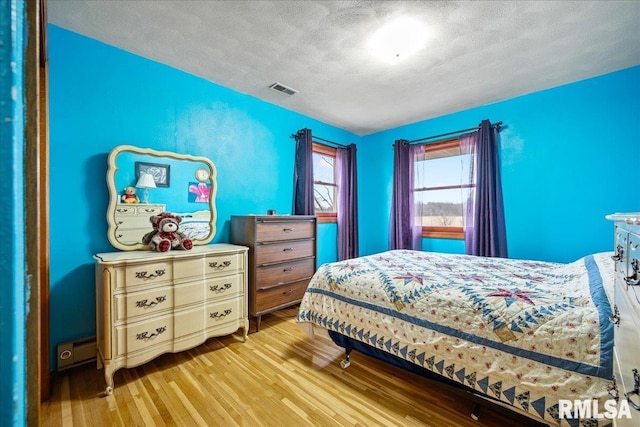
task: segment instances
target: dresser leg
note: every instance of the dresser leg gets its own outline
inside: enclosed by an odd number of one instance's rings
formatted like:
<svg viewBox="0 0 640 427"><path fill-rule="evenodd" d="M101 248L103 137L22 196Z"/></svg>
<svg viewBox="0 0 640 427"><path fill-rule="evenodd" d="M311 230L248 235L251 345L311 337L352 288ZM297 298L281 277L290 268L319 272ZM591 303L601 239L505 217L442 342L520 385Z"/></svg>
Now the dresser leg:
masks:
<svg viewBox="0 0 640 427"><path fill-rule="evenodd" d="M256 316L256 332L259 332L260 328L261 320L261 315L257 315L259 316Z"/></svg>
<svg viewBox="0 0 640 427"><path fill-rule="evenodd" d="M246 342L248 338L250 323L248 318L244 321L243 336L243 342Z"/></svg>
<svg viewBox="0 0 640 427"><path fill-rule="evenodd" d="M105 365L104 368L104 373L106 385L106 388L104 393L103 396L110 396L113 394L114 384L113 377L114 371L111 367L110 365Z"/></svg>

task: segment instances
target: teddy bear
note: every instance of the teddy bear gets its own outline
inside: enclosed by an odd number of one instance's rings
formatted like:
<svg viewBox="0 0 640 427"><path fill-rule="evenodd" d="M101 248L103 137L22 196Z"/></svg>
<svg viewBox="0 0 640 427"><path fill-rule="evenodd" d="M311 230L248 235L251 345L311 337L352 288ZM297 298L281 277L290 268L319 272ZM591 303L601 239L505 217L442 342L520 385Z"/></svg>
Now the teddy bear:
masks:
<svg viewBox="0 0 640 427"><path fill-rule="evenodd" d="M193 242L183 232L179 231L179 225L182 220L181 216L173 214L169 212L164 212L158 215L154 215L149 218L154 230L148 233L143 237L142 242L148 246L150 250L154 250L160 252L167 252L173 249L190 250L193 246Z"/></svg>
<svg viewBox="0 0 640 427"><path fill-rule="evenodd" d="M121 199L123 203L139 203L139 199L137 195L135 194L136 190L135 187L129 186L124 189L125 193L126 194L122 195Z"/></svg>

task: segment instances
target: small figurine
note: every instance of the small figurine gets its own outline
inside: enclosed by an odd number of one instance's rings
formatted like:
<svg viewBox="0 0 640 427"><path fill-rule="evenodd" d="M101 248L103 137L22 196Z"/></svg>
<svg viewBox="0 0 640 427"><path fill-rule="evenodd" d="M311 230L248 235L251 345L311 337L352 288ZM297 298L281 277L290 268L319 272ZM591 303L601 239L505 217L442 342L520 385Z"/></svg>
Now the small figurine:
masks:
<svg viewBox="0 0 640 427"><path fill-rule="evenodd" d="M135 194L136 190L135 187L129 186L124 189L125 193L121 198L122 202L125 203L130 204L135 203L139 203L139 197Z"/></svg>

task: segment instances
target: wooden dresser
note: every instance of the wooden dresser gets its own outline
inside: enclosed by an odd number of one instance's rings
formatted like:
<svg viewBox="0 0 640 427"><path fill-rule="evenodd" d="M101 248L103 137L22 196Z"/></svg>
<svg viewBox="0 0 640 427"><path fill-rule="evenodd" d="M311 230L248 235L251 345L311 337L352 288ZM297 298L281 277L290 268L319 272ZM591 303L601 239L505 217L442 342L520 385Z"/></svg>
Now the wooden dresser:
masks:
<svg viewBox="0 0 640 427"><path fill-rule="evenodd" d="M256 318L256 331L260 329L261 316L269 312L300 303L308 284L316 269L316 246L317 221L315 216L285 216L281 215L265 216L231 216L231 243L249 246L249 314Z"/></svg>
<svg viewBox="0 0 640 427"><path fill-rule="evenodd" d="M243 327L246 341L249 326L247 303L247 248L228 244L196 245L192 250L161 253L146 251L113 252L96 254L96 297L98 368L105 367L106 394L113 394L113 376L115 371L123 367L130 368L146 362L163 353L181 351L197 346L210 337L228 335Z"/></svg>
<svg viewBox="0 0 640 427"><path fill-rule="evenodd" d="M152 230L152 225L149 218L153 215L157 215L165 211L165 204L118 204L115 209L116 232L116 236L119 241L124 244L132 244L141 243L143 236Z"/></svg>
<svg viewBox="0 0 640 427"><path fill-rule="evenodd" d="M614 376L616 389L612 394L618 396L618 403L625 399L629 404L632 419L624 417L614 418L614 425L618 427L640 427L640 284L640 213L633 214L614 214L606 217L615 222L615 252L613 257L615 264L614 314L611 319L615 323L614 334Z"/></svg>

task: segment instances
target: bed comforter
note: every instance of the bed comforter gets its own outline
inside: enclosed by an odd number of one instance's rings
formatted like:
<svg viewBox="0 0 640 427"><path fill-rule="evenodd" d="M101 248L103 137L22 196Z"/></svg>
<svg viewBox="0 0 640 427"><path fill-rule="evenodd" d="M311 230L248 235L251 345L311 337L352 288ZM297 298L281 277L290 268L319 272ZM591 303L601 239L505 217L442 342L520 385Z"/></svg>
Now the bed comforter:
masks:
<svg viewBox="0 0 640 427"><path fill-rule="evenodd" d="M607 399L612 376L613 326L609 319L613 297L613 266L609 254L595 254L567 264L399 250L322 265L311 280L296 319L311 337L314 325L345 335L411 362L551 423L572 424L558 418L558 400L563 399ZM598 420L586 420L587 425L598 425Z"/></svg>

